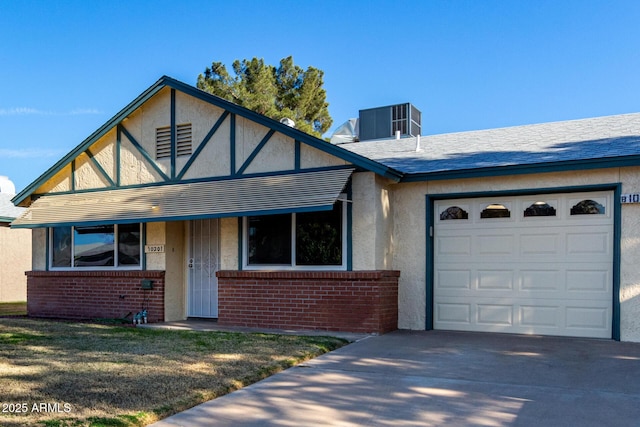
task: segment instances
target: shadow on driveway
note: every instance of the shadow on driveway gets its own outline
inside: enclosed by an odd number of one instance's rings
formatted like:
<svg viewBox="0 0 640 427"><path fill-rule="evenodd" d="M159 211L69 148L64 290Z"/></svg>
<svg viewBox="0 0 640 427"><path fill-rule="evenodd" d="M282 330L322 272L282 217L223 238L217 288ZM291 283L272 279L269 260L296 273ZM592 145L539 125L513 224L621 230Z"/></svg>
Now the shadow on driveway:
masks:
<svg viewBox="0 0 640 427"><path fill-rule="evenodd" d="M382 336L367 338L288 370L246 388L206 403L162 421L153 426L318 426L536 426L623 426L640 425L640 344L600 340L435 331L399 331Z"/></svg>

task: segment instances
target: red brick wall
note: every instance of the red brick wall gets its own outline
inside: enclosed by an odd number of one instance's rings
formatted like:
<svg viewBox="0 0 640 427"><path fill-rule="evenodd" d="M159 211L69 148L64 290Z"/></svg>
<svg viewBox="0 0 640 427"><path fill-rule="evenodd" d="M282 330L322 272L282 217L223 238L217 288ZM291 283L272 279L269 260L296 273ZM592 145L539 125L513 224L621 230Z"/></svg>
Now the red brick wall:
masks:
<svg viewBox="0 0 640 427"><path fill-rule="evenodd" d="M112 318L122 318L130 312L134 315L142 309L143 303L148 310L148 322L164 321L164 271L27 271L27 308L29 316L77 319ZM153 289L144 291L140 288L142 279L149 279L153 281Z"/></svg>
<svg viewBox="0 0 640 427"><path fill-rule="evenodd" d="M236 326L357 332L362 333L384 333L397 329L398 311L398 283L399 271L314 272L282 271L266 272L250 271L217 271L219 291L219 324Z"/></svg>

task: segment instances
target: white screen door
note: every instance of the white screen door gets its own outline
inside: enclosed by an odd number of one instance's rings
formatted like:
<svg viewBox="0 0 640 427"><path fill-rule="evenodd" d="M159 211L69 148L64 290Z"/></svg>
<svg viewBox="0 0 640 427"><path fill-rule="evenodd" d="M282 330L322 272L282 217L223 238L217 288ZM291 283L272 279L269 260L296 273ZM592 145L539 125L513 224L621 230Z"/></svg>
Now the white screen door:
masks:
<svg viewBox="0 0 640 427"><path fill-rule="evenodd" d="M194 220L190 222L188 271L189 279L189 286L188 317L218 318L218 285L215 273L219 268L219 234L218 219L206 219L204 220Z"/></svg>

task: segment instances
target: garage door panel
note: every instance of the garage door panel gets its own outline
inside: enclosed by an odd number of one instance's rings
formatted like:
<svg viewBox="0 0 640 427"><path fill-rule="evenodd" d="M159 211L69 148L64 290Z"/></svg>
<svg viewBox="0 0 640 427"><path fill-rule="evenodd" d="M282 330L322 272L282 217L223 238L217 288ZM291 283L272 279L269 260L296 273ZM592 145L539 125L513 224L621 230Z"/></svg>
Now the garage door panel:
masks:
<svg viewBox="0 0 640 427"><path fill-rule="evenodd" d="M442 269L437 271L436 286L442 289L470 289L472 281L472 272L469 270L450 270Z"/></svg>
<svg viewBox="0 0 640 427"><path fill-rule="evenodd" d="M611 295L612 290L609 285L612 281L611 274L611 270L606 267L600 269L578 270L567 270L566 272L567 292L580 292L584 298L590 293L603 293L606 295Z"/></svg>
<svg viewBox="0 0 640 427"><path fill-rule="evenodd" d="M562 318L561 313L562 312L561 307L557 306L533 305L521 305L519 315L520 313L521 324L524 328L528 327L535 331L538 328L550 328L559 329L561 324L560 322Z"/></svg>
<svg viewBox="0 0 640 427"><path fill-rule="evenodd" d="M530 233L520 235L520 254L528 256L534 256L538 255L543 256L554 256L561 253L562 249L560 245L560 239L558 234L545 233L543 234L528 234Z"/></svg>
<svg viewBox="0 0 640 427"><path fill-rule="evenodd" d="M529 294L540 293L561 292L564 284L562 279L563 277L561 270L551 270L533 269L531 270L521 270L519 275L520 279L520 290Z"/></svg>
<svg viewBox="0 0 640 427"><path fill-rule="evenodd" d="M468 207L468 219L453 221L436 219L434 245L434 328L445 329L610 338L612 328L613 258L613 241L612 194L607 192L516 197L510 199L452 200L439 202L441 206L463 205ZM507 218L480 218L480 212L490 205L499 203L509 208L511 217ZM548 206L529 210L528 215L543 213L555 216L525 216L525 210L535 204ZM573 214L569 211L576 205L580 207Z"/></svg>
<svg viewBox="0 0 640 427"><path fill-rule="evenodd" d="M440 257L460 255L467 256L471 255L472 239L470 235L462 235L458 236L448 236L447 238L437 239L436 246L436 252Z"/></svg>
<svg viewBox="0 0 640 427"><path fill-rule="evenodd" d="M467 303L442 302L435 305L435 318L437 323L448 325L455 325L454 328L458 328L462 325L471 325L471 304Z"/></svg>
<svg viewBox="0 0 640 427"><path fill-rule="evenodd" d="M479 291L508 290L513 290L514 286L514 274L513 270L494 270L487 269L477 271L477 288Z"/></svg>
<svg viewBox="0 0 640 427"><path fill-rule="evenodd" d="M610 247L611 233L605 230L603 231L596 230L588 232L587 231L567 233L566 237L567 245L567 255L571 255L583 257L585 255L608 255L610 252Z"/></svg>
<svg viewBox="0 0 640 427"><path fill-rule="evenodd" d="M478 250L477 254L480 256L493 255L505 255L510 256L514 253L515 247L515 236L511 234L488 234L486 235L479 235L475 242Z"/></svg>
<svg viewBox="0 0 640 427"><path fill-rule="evenodd" d="M609 309L606 307L588 307L581 306L577 307L566 307L566 328L576 330L595 330L604 331L609 329L610 327L608 319L611 317Z"/></svg>
<svg viewBox="0 0 640 427"><path fill-rule="evenodd" d="M514 306L510 303L508 304L477 304L476 308L477 316L476 323L480 325L496 326L500 327L509 326L513 326L514 319L513 312Z"/></svg>

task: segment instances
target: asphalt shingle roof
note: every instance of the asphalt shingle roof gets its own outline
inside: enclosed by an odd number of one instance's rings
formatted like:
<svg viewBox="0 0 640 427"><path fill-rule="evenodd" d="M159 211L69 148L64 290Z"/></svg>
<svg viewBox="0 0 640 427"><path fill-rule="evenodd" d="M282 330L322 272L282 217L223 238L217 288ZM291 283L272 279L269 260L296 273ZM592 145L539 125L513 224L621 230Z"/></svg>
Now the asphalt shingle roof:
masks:
<svg viewBox="0 0 640 427"><path fill-rule="evenodd" d="M620 115L475 131L426 136L422 136L420 142L421 150L416 152L416 138L393 139L344 144L341 147L376 161L405 173L428 173L520 165L531 165L571 161L632 156L640 156L640 113Z"/></svg>
<svg viewBox="0 0 640 427"><path fill-rule="evenodd" d="M5 222L2 218L10 218L14 219L21 215L25 210L25 208L17 207L10 201L14 195L10 194L0 193L0 222Z"/></svg>

